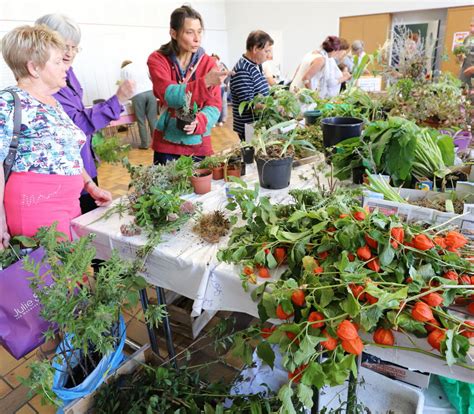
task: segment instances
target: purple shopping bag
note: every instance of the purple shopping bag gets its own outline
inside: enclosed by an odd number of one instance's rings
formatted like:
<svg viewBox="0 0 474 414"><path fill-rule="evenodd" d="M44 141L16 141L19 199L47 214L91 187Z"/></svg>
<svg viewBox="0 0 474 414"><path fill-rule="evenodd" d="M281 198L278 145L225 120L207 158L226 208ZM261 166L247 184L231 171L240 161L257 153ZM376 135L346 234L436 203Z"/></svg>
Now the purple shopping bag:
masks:
<svg viewBox="0 0 474 414"><path fill-rule="evenodd" d="M41 345L44 341L43 332L47 331L49 327L49 323L42 319L39 314L41 309L39 300L36 295L31 291L29 279L33 274L23 269L23 259L6 268L0 271L0 344L13 356L17 359L22 357ZM40 248L27 255L37 263L41 261L45 253L44 249ZM40 274L44 274L50 267L45 264L40 267ZM52 283L52 278L48 275L46 279L47 286Z"/></svg>

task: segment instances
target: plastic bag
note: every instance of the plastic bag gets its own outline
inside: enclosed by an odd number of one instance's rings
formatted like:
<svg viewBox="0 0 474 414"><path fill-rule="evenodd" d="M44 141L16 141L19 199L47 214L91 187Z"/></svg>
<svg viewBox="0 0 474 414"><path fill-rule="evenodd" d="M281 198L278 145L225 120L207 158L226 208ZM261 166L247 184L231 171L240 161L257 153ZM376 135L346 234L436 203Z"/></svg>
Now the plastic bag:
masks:
<svg viewBox="0 0 474 414"><path fill-rule="evenodd" d="M41 306L39 300L31 289L29 279L34 275L23 269L23 259L0 271L0 344L13 356L17 359L19 359L41 345L44 341L43 332L47 331L49 327L49 323L40 317ZM40 248L29 254L28 257L39 263L45 254L44 249ZM42 275L48 271L50 266L43 264L40 268L40 274ZM51 277L47 276L45 280L48 286L52 283Z"/></svg>
<svg viewBox="0 0 474 414"><path fill-rule="evenodd" d="M62 414L63 408L76 399L86 396L96 390L113 371L119 367L123 360L123 350L126 336L124 319L120 315L119 324L119 343L116 349L102 359L94 370L85 378L83 382L72 388L65 388L69 375L67 372L67 366L64 360L60 361L57 357L53 362L53 366L56 370L53 381L53 390L58 398L62 400L62 407L58 409L57 413ZM60 344L56 351L58 355L65 349L69 349L71 336L69 335L62 344ZM70 351L66 353L70 355Z"/></svg>

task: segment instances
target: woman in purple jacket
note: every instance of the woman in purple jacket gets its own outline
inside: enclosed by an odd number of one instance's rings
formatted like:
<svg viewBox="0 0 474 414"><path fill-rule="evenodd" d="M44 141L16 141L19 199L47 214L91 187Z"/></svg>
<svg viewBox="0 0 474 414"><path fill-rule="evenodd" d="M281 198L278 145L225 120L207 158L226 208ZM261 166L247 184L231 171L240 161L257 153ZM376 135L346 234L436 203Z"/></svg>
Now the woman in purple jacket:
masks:
<svg viewBox="0 0 474 414"><path fill-rule="evenodd" d="M123 109L122 105L132 97L134 88L134 81L124 81L119 87L115 95L104 102L96 104L86 109L83 103L83 90L73 70L72 65L75 58L80 49L81 32L79 26L66 16L58 14L48 14L38 19L35 24L44 24L59 33L64 40L66 45L63 60L67 67L67 73L66 86L62 88L54 95L63 107L65 111L73 121L87 135L87 142L83 147L81 153L85 169L97 186L98 184L95 162L95 155L92 150L91 139L95 132L105 127L112 121L118 119ZM83 192L80 198L81 210L83 214L96 208L97 206L94 200L87 192Z"/></svg>

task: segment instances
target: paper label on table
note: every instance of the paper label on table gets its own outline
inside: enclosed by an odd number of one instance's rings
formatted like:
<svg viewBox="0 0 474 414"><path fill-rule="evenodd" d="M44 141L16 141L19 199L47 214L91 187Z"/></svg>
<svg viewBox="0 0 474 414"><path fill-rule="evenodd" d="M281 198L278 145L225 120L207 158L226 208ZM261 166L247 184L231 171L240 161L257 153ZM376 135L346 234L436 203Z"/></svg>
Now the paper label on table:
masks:
<svg viewBox="0 0 474 414"><path fill-rule="evenodd" d="M360 77L356 83L357 86L364 91L369 92L380 92L382 88L382 79L380 76L372 77L366 76L362 76L364 77Z"/></svg>

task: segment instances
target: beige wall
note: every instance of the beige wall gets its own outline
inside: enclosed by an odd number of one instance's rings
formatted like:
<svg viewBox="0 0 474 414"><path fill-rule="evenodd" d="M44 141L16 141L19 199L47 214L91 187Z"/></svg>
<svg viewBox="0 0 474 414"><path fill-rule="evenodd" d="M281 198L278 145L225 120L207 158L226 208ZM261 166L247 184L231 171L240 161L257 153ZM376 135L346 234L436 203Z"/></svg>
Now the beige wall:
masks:
<svg viewBox="0 0 474 414"><path fill-rule="evenodd" d="M456 60L452 52L452 48L453 36L455 32L469 31L469 28L471 20L474 16L474 6L469 7L460 7L448 9L446 27L444 46L445 50L447 53L448 60L442 62L441 67L442 71L450 71L456 75L458 75L460 71L460 64L456 62Z"/></svg>

